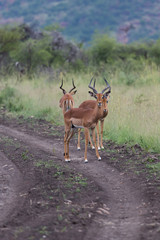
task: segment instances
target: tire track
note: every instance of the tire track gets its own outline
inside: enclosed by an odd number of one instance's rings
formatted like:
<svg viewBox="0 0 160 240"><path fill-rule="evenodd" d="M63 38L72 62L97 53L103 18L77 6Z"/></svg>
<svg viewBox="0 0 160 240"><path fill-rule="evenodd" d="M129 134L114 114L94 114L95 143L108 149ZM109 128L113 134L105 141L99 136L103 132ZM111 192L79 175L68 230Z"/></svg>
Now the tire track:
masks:
<svg viewBox="0 0 160 240"><path fill-rule="evenodd" d="M23 183L22 177L21 174L15 165L1 152L0 153L0 225L4 224L7 217L12 215L13 213L14 215L14 210L18 207L21 201L21 200L19 195L21 187Z"/></svg>
<svg viewBox="0 0 160 240"><path fill-rule="evenodd" d="M109 239L122 240L128 239L133 240L137 240L141 239L141 227L144 221L143 216L147 210L142 206L141 201L142 201L140 192L133 186L131 182L127 179L114 168L110 167L107 163L107 159L104 159L100 162L96 160L95 154L91 151L88 152L89 163L84 165L83 156L83 152L78 152L75 149L75 145L74 143L70 145L71 156L73 161L70 163L70 167L76 169L92 179L102 188L105 196L106 196L106 200L103 204L103 208L97 210L94 220L90 226L88 226L88 230L84 239L87 240L93 239L91 240L102 240ZM11 128L0 125L0 133L19 139L19 140L37 150L40 149L53 154L58 157L59 161L62 162L63 156L62 157L63 147L63 140L58 138L53 142L50 140L38 137L31 136L24 133Z"/></svg>

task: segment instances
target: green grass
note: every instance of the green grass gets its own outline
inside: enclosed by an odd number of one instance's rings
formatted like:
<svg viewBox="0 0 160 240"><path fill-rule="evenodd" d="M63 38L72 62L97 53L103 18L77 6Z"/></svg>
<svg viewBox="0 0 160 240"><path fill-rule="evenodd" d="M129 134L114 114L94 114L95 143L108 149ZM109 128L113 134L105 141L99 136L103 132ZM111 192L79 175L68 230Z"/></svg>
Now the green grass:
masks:
<svg viewBox="0 0 160 240"><path fill-rule="evenodd" d="M146 164L146 166L151 174L153 174L158 177L160 177L160 162L156 163L150 163Z"/></svg>
<svg viewBox="0 0 160 240"><path fill-rule="evenodd" d="M110 138L118 143L123 143L138 144L144 148L149 151L155 151L160 152L160 121L159 123L160 115L159 107L160 95L160 85L156 84L152 86L139 86L138 88L134 87L129 88L125 86L121 87L115 87L109 105L109 114L105 121L105 136Z"/></svg>
<svg viewBox="0 0 160 240"><path fill-rule="evenodd" d="M48 168L46 169L53 167L55 167L58 171L60 167L58 166L57 168L57 166L53 161L53 160L46 161L40 160L37 161L33 164L37 167L46 168Z"/></svg>
<svg viewBox="0 0 160 240"><path fill-rule="evenodd" d="M160 95L160 71L153 66L145 66L143 72L135 73L133 83L129 85L118 77L122 74L119 70L109 73L106 72L106 77L112 87L112 91L108 106L109 108L109 114L105 120L104 131L104 135L105 139L111 139L117 143L127 143L130 145L138 144L145 149L151 152L160 152L160 113L159 109ZM78 91L74 97L75 101L75 107L78 107L83 100L91 99L88 93L88 83L95 72L87 72L79 74L70 73L64 75L61 72L57 81L49 82L46 81L47 76L35 77L32 81L26 80L18 82L13 78L8 79L7 85L2 81L0 85L0 105L5 107L15 115L22 115L27 118L28 117L45 119L55 124L59 125L63 125L63 117L61 109L59 107L59 99L63 96L62 92L59 87L63 76L64 82L64 87L68 92L72 87L72 77L74 80ZM102 76L97 73L96 89L100 92L105 86Z"/></svg>

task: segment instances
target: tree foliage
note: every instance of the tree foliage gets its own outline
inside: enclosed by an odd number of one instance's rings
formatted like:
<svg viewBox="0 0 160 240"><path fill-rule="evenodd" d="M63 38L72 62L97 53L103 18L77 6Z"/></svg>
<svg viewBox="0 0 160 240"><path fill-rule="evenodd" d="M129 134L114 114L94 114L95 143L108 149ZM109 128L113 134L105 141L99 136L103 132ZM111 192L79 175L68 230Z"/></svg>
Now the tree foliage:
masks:
<svg viewBox="0 0 160 240"><path fill-rule="evenodd" d="M95 69L99 68L100 73L104 72L106 68L115 69L119 68L129 77L127 81L130 85L134 80L134 72L142 70L145 61L150 62L155 62L159 67L160 61L160 39L155 42L134 43L126 45L117 43L115 39L111 38L108 34L97 34L95 35L91 44L88 49L84 49L82 45L78 43L78 44L68 41L59 33L55 31L47 32L49 31L36 32L28 26L22 25L18 27L9 27L0 29L0 74L10 74L15 67L15 63L18 62L22 64L25 69L25 73L30 75L36 71L45 68L62 68L66 71L72 70L76 71L85 70L89 67L93 66Z"/></svg>
<svg viewBox="0 0 160 240"><path fill-rule="evenodd" d="M22 39L22 34L20 32L18 28L11 29L9 28L0 28L0 54L8 53L14 49L18 48L17 47L17 44L21 43L20 42L21 37Z"/></svg>
<svg viewBox="0 0 160 240"><path fill-rule="evenodd" d="M152 45L151 51L151 55L156 63L159 65L160 63L160 40L159 38L153 46Z"/></svg>
<svg viewBox="0 0 160 240"><path fill-rule="evenodd" d="M50 61L52 57L51 53L49 51L49 43L48 39L36 40L30 39L28 40L20 43L17 48L12 51L11 54L12 59L16 62L18 61L19 62L26 66L28 74L35 70L36 67L39 66L44 65L49 66Z"/></svg>
<svg viewBox="0 0 160 240"><path fill-rule="evenodd" d="M106 63L110 63L114 61L116 56L116 41L108 36L107 34L102 34L104 35L97 35L94 37L93 44L91 48L91 52L93 57L93 61L95 61L97 63L103 62Z"/></svg>

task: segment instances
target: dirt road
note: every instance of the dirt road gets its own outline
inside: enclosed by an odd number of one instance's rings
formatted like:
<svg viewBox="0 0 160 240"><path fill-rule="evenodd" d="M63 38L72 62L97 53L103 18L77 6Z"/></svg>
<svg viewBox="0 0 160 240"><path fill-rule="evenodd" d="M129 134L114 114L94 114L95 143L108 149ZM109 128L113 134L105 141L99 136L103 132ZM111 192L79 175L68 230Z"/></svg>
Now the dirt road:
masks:
<svg viewBox="0 0 160 240"><path fill-rule="evenodd" d="M160 240L160 182L159 175L152 174L146 167L146 163L151 159L155 162L160 160L159 155L146 153L138 146L131 148L124 146L119 146L109 141L105 143L105 151L101 151L102 161L97 161L94 150L89 150L88 155L89 164L85 164L83 159L84 151L83 142L81 151L76 151L76 137L72 140L70 148L72 161L66 164L63 159L63 127L57 127L43 121L36 121L32 119L24 120L23 118L13 119L6 117L0 120L0 192L0 240L29 239L53 239L102 240L123 240L128 239L132 240L149 239Z"/></svg>

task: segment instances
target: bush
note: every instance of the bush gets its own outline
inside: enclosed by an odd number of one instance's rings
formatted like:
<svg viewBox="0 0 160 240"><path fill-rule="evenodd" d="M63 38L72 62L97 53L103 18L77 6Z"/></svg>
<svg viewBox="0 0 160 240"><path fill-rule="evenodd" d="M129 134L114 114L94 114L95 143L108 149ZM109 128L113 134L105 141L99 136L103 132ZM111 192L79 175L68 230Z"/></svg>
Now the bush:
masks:
<svg viewBox="0 0 160 240"><path fill-rule="evenodd" d="M7 87L3 89L0 93L0 105L6 106L4 107L9 111L14 112L18 112L22 110L23 109L23 105L21 101L20 95L18 94L17 90L14 90L16 89L9 87Z"/></svg>
<svg viewBox="0 0 160 240"><path fill-rule="evenodd" d="M47 48L49 45L48 40L44 41L45 40L36 40L30 39L22 43L21 41L21 43L17 49L11 52L11 56L14 61L17 62L24 63L22 64L26 67L27 73L31 73L39 66L43 65L48 66L52 56L51 55Z"/></svg>
<svg viewBox="0 0 160 240"><path fill-rule="evenodd" d="M20 32L18 28L12 29L11 30L8 26L6 29L6 27L4 28L0 28L0 54L4 54L8 53L7 54L14 49L18 48L17 47L17 44L19 44L21 37L22 39L22 34Z"/></svg>
<svg viewBox="0 0 160 240"><path fill-rule="evenodd" d="M108 63L112 63L116 58L115 49L116 51L116 41L108 36L107 34L102 34L104 35L96 35L93 40L93 46L91 48L91 53L93 61L94 62L98 64L101 62Z"/></svg>
<svg viewBox="0 0 160 240"><path fill-rule="evenodd" d="M155 44L152 46L151 51L151 56L157 65L159 65L160 63L160 39L158 40L157 40Z"/></svg>

